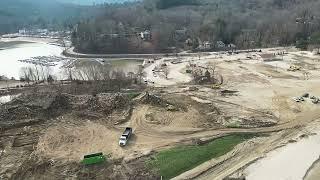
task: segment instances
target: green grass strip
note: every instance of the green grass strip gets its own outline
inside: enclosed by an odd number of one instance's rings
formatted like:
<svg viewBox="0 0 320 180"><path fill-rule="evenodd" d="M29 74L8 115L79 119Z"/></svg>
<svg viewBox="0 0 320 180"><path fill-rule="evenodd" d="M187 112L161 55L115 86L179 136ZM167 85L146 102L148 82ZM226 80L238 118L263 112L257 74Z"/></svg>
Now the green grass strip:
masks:
<svg viewBox="0 0 320 180"><path fill-rule="evenodd" d="M256 136L252 134L234 134L230 135L216 139L204 145L181 146L159 152L152 158L147 162L147 166L158 173L166 179L169 179L175 177L184 172L194 168L199 165L209 160L223 155L232 150L236 145L240 143Z"/></svg>

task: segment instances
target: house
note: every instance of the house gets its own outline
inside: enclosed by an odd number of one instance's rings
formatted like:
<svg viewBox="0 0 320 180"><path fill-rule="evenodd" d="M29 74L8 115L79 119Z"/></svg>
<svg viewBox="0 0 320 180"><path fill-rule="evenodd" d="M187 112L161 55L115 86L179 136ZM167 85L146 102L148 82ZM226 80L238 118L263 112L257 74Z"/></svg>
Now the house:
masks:
<svg viewBox="0 0 320 180"><path fill-rule="evenodd" d="M0 76L0 81L6 81L10 79L6 77L7 76L1 75Z"/></svg>
<svg viewBox="0 0 320 180"><path fill-rule="evenodd" d="M36 33L41 34L46 34L50 31L47 29L36 29Z"/></svg>
<svg viewBox="0 0 320 180"><path fill-rule="evenodd" d="M203 44L204 48L207 49L211 49L212 45L209 41L205 41Z"/></svg>
<svg viewBox="0 0 320 180"><path fill-rule="evenodd" d="M212 43L211 43L208 41L204 41L201 43L200 44L198 48L201 50L210 50L212 47Z"/></svg>
<svg viewBox="0 0 320 180"><path fill-rule="evenodd" d="M145 30L145 31L139 33L142 40L143 39L145 41L151 40L152 36L150 31L149 30Z"/></svg>
<svg viewBox="0 0 320 180"><path fill-rule="evenodd" d="M186 45L188 46L192 46L193 44L193 42L191 38L188 38L185 42Z"/></svg>
<svg viewBox="0 0 320 180"><path fill-rule="evenodd" d="M221 41L217 41L216 43L216 47L219 48L225 48L226 47L225 43Z"/></svg>
<svg viewBox="0 0 320 180"><path fill-rule="evenodd" d="M23 35L27 33L26 29L20 29L19 32L19 34Z"/></svg>

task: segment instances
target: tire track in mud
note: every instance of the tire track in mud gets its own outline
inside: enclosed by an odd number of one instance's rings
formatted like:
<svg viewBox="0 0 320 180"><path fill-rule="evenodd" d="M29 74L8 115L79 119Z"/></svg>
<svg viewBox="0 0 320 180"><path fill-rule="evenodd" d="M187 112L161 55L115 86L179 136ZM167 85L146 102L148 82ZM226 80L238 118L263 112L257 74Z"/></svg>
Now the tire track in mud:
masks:
<svg viewBox="0 0 320 180"><path fill-rule="evenodd" d="M142 106L141 108L139 107L136 109L135 109L131 118L131 122L130 123L131 127L133 127L135 133L150 137L158 137L160 138L165 137L169 137L171 136L167 133L159 131L156 129L147 124L145 116L148 111L149 108L146 106Z"/></svg>
<svg viewBox="0 0 320 180"><path fill-rule="evenodd" d="M182 142L190 141L194 139L205 138L214 138L218 136L222 136L234 133L267 133L276 132L288 129L292 129L300 127L305 125L315 120L320 118L320 113L317 109L313 110L308 110L302 114L299 115L294 119L288 122L275 125L275 126L255 128L226 128L220 129L214 128L194 130L178 131L163 130L156 125L148 124L145 117L149 109L148 105L144 105L136 108L133 112L129 125L134 128L134 133L139 137L152 138L152 144L157 144L157 147L162 147ZM259 113L266 113L264 112L244 107L240 105L220 100L209 100L216 103L226 103L242 107L247 110L253 111ZM138 144L147 144L148 142L143 141Z"/></svg>

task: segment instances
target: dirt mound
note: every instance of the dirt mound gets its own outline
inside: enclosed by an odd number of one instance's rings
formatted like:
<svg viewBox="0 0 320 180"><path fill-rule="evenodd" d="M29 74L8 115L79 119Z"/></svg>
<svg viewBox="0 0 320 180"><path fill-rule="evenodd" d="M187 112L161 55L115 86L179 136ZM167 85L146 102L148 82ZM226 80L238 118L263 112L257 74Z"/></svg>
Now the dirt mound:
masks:
<svg viewBox="0 0 320 180"><path fill-rule="evenodd" d="M42 93L36 94L25 94L9 103L0 106L0 120L7 121L24 119L43 118L49 119L54 118L60 116L64 114L76 112L79 114L79 117L85 117L89 115L97 118L102 117L111 113L116 110L122 110L130 104L129 98L124 95L120 94L99 94L96 96L84 95L86 96L76 96L68 94L52 93Z"/></svg>
<svg viewBox="0 0 320 180"><path fill-rule="evenodd" d="M65 113L69 106L68 94L42 93L36 94L24 94L15 99L11 102L0 106L0 120L7 121L13 121L24 119L44 118L48 117L53 118Z"/></svg>
<svg viewBox="0 0 320 180"><path fill-rule="evenodd" d="M148 112L145 116L146 120L146 122L150 124L161 125L166 126L166 128L197 128L204 118L201 115L196 109L192 108L188 109L186 112L184 111L173 112L169 111L164 111L161 109L154 108L150 108L149 107Z"/></svg>
<svg viewBox="0 0 320 180"><path fill-rule="evenodd" d="M119 147L117 143L118 138L120 135L120 133L114 130L109 129L103 125L95 123L89 121L80 126L64 125L66 126L60 125L51 127L46 131L44 135L39 138L39 142L37 146L36 154L42 157L50 158L55 159L60 159L68 161L74 161L78 162L82 159L84 155L93 153L102 152L105 154L110 154L112 157L117 158L123 156L124 150Z"/></svg>
<svg viewBox="0 0 320 180"><path fill-rule="evenodd" d="M25 119L32 119L36 117L41 114L42 108L37 106L26 105L23 105L19 106L1 106L0 109L0 121L4 122L7 121L15 121Z"/></svg>
<svg viewBox="0 0 320 180"><path fill-rule="evenodd" d="M67 94L58 94L52 98L50 103L46 109L46 115L49 117L56 117L65 113L71 108L69 95Z"/></svg>
<svg viewBox="0 0 320 180"><path fill-rule="evenodd" d="M170 104L159 96L154 95L152 94L148 94L150 93L146 92L142 94L135 99L137 101L143 104L148 104L160 106L166 106Z"/></svg>
<svg viewBox="0 0 320 180"><path fill-rule="evenodd" d="M250 128L265 127L269 127L273 126L277 124L277 121L272 119L273 118L268 118L268 117L257 114L256 114L252 116L242 116L234 117L236 116L231 117L225 116L222 122L221 122L224 126L232 128Z"/></svg>
<svg viewBox="0 0 320 180"><path fill-rule="evenodd" d="M160 96L154 95L155 94L150 94L147 92L142 94L136 98L135 97L135 101L140 103L143 104L149 104L149 105L161 107L166 108L166 111L178 111L181 109L175 105L176 104L170 102L166 100Z"/></svg>
<svg viewBox="0 0 320 180"><path fill-rule="evenodd" d="M72 96L70 101L72 110L78 118L91 119L98 119L104 117L105 117L116 111L117 112L122 112L118 114L124 114L123 112L128 110L130 106L130 101L128 97L122 94L118 93L116 94L99 94L96 96L88 96L90 95L82 96Z"/></svg>
<svg viewBox="0 0 320 180"><path fill-rule="evenodd" d="M90 98L88 102L87 103L87 107L92 111L104 112L106 114L110 114L113 110L117 109L121 109L125 107L125 106L129 104L129 99L124 96L124 95L118 93L116 94L100 94L95 97Z"/></svg>

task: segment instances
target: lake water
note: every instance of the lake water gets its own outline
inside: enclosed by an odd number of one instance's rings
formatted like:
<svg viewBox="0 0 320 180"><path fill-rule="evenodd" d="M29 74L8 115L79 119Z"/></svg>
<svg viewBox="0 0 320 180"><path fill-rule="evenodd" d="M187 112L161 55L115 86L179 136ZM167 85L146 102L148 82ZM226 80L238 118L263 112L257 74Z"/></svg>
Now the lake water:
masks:
<svg viewBox="0 0 320 180"><path fill-rule="evenodd" d="M19 79L20 75L20 71L22 67L31 66L28 64L17 61L20 60L27 59L32 57L41 56L60 56L63 50L61 47L50 45L43 43L34 43L22 42L20 41L15 43L11 42L1 42L2 51L1 49L0 52L0 75L4 75L10 78L13 77L17 79ZM57 71L57 68L52 71Z"/></svg>
<svg viewBox="0 0 320 180"><path fill-rule="evenodd" d="M30 58L40 56L62 56L63 48L56 46L38 42L11 41L7 42L0 41L0 75L4 75L10 78L13 77L19 80L21 73L21 67L33 66L34 65L21 62L19 60L29 59ZM108 59L104 59L105 61L110 63L114 69L119 70L126 72L137 72L138 66L142 64L143 60L131 59L132 60L120 59L114 59L112 60ZM51 69L53 75L58 79L64 79L66 76L63 69L61 69L62 63L57 63L59 64ZM83 60L93 61L96 59L84 59Z"/></svg>

